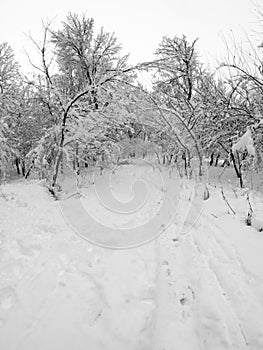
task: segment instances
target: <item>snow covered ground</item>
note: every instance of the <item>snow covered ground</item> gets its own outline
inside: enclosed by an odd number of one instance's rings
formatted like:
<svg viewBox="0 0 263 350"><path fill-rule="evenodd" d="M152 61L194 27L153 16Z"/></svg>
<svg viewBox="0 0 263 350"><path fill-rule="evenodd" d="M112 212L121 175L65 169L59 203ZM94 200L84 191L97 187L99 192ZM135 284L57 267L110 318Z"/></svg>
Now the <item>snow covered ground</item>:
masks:
<svg viewBox="0 0 263 350"><path fill-rule="evenodd" d="M76 234L64 219L59 202L54 201L43 184L35 181L23 182L16 181L1 187L5 196L0 195L0 350L166 350L244 350L263 350L263 233L244 224L247 210L247 197L228 189L225 194L229 202L235 209L236 215L231 214L218 188L210 187L210 198L205 201L199 219L191 222L191 215L185 218L188 209L192 183L184 180L177 213L173 222L159 237L146 244L130 249L109 249L97 246ZM256 206L258 219L262 213L262 197L255 193L250 201ZM85 193L95 212L101 211L88 188ZM115 189L121 197L125 177L119 176ZM190 218L191 225L186 224Z"/></svg>

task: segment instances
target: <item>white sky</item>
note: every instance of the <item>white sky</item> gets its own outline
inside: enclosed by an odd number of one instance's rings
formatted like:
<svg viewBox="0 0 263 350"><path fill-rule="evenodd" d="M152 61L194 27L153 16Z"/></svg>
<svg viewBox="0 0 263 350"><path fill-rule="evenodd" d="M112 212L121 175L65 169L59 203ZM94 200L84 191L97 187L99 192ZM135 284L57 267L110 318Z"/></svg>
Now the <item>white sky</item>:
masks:
<svg viewBox="0 0 263 350"><path fill-rule="evenodd" d="M36 38L41 39L41 19L56 18L56 23L65 18L66 14L70 11L79 13L86 12L88 17L94 17L96 27L104 26L107 31L114 32L123 46L125 54L130 52L130 63L135 63L150 60L153 53L164 35L178 36L185 34L191 41L199 36L198 48L204 62L212 61L217 57L224 57L225 47L222 36L227 36L233 32L236 38L245 37L245 32L250 33L252 29L257 29L257 19L255 11L255 3L250 0L135 0L131 1L111 0L65 0L61 1L51 0L3 0L0 9L0 42L7 41L15 50L17 58L25 68L26 57L23 53L23 49L27 49L32 55L32 47L24 34L30 32Z"/></svg>

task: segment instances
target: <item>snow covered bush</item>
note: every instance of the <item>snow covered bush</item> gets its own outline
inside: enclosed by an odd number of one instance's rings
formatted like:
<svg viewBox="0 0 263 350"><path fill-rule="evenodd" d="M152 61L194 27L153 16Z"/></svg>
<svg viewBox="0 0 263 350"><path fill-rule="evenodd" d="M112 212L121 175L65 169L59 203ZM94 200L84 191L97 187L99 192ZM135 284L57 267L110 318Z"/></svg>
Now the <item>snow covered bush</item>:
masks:
<svg viewBox="0 0 263 350"><path fill-rule="evenodd" d="M251 130L248 128L246 132L239 140L239 141L234 144L233 143L232 150L233 152L238 151L247 151L249 155L254 156L256 154L253 140Z"/></svg>

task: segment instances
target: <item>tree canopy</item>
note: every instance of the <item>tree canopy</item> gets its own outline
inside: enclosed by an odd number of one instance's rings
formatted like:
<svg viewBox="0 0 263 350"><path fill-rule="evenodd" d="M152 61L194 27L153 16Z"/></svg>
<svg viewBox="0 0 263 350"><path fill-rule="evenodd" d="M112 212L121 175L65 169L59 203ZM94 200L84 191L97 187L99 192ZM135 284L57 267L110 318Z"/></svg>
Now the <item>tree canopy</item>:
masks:
<svg viewBox="0 0 263 350"><path fill-rule="evenodd" d="M210 159L210 165L216 164L220 157L233 166L240 178L245 162L258 169L262 168L263 151L262 114L263 86L262 53L260 48L253 47L254 56L250 54L248 62L246 53L236 45L234 53L213 72L200 61L196 40L191 42L184 36L164 37L156 49L154 60L133 66L129 64L129 56L123 53L122 47L115 35L102 28L96 33L93 19L70 12L59 28L54 29L51 21L43 25L42 41L30 37L39 56L39 64L32 64L33 75L27 76L23 75L12 49L7 43L0 44L0 161L1 175L12 168L27 178L33 171L48 180L53 192L56 188L59 174L64 163L70 164L77 173L99 159L104 161L115 162L122 157L143 156L152 155L158 162L181 164L187 177L192 173L195 159L198 164L198 175L202 176L206 157ZM235 143L249 130L256 152L252 154L245 148L232 148ZM136 75L139 71L147 71L152 78L152 90L145 89Z"/></svg>

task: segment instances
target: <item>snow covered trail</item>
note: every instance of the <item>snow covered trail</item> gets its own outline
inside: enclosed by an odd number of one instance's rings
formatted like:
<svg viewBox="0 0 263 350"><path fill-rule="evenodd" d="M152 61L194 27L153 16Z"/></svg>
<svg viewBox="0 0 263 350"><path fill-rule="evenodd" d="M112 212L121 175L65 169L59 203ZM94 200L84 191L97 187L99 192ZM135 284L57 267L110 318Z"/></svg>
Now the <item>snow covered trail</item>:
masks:
<svg viewBox="0 0 263 350"><path fill-rule="evenodd" d="M167 246L162 255L167 257L165 263L171 291L163 299L163 306L159 309L164 313L165 307L173 303L168 301L172 294L176 295L176 305L171 320L165 315L164 319L167 324L180 324L165 336L161 343L168 339L170 334L178 332L179 336L174 338L167 347L173 349L181 348L188 349L263 349L263 343L263 249L263 235L252 228L244 225L245 215L235 217L227 214L227 208L221 197L220 190L215 190L211 197L207 202L202 214L197 223L186 235L182 237L179 244L175 241L176 251L172 249L164 235L161 238ZM239 198L235 200L235 196L230 191L227 195L231 200L236 208L243 209L245 214L246 201ZM175 233L168 230L166 234L172 240ZM161 290L165 290L163 282ZM162 316L157 318L162 321Z"/></svg>
<svg viewBox="0 0 263 350"><path fill-rule="evenodd" d="M171 228L160 238L160 255L163 259L160 263L159 284L159 290L157 304L157 328L155 334L155 350L166 350L187 349L191 350L226 349L249 349L258 350L263 348L263 259L262 255L263 247L263 239L262 234L225 214L221 219L215 219L211 214L225 211L216 195L209 202L196 226L182 237L176 236Z"/></svg>
<svg viewBox="0 0 263 350"><path fill-rule="evenodd" d="M98 349L149 349L153 331L152 323L155 306L155 243L133 250L115 251L97 247L80 238L68 227L62 216L57 203L52 200L42 186L32 183L18 183L9 185L4 188L8 201L1 198L0 213L1 220L0 227L1 248L0 259L0 350L61 349L65 350Z"/></svg>
<svg viewBox="0 0 263 350"><path fill-rule="evenodd" d="M44 187L35 182L7 184L3 190L8 200L0 196L0 350L80 350L84 349L101 350L209 350L242 349L263 350L263 235L227 214L227 209L216 189L206 204L203 213L193 228L184 235L180 234L188 201L183 201L175 220L159 238L138 248L122 250L114 250L97 247L84 240L71 230L62 216L57 203L48 194Z"/></svg>

